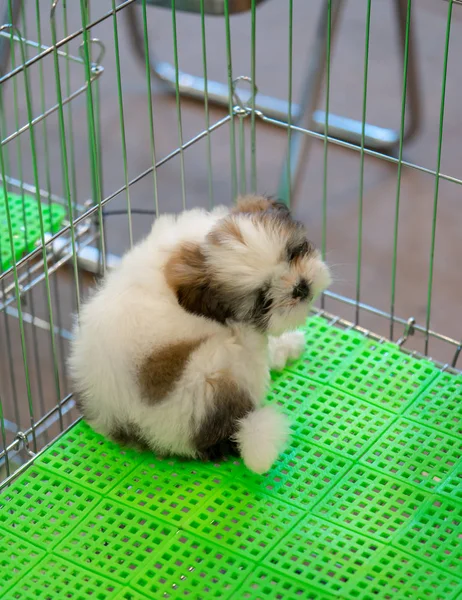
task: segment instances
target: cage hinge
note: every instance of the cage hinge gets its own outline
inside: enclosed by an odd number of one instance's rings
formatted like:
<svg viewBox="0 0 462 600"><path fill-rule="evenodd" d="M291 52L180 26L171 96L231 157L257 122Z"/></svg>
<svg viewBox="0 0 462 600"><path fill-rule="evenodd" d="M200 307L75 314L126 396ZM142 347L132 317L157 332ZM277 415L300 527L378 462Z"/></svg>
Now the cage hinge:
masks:
<svg viewBox="0 0 462 600"><path fill-rule="evenodd" d="M29 444L28 438L26 433L21 431L18 431L15 438L16 447L16 451L24 450L29 456L34 457L35 453L30 449Z"/></svg>
<svg viewBox="0 0 462 600"><path fill-rule="evenodd" d="M415 332L415 323L416 321L414 317L410 317L407 321L403 334L398 340L397 343L398 346L402 346L407 340L409 336L413 336Z"/></svg>

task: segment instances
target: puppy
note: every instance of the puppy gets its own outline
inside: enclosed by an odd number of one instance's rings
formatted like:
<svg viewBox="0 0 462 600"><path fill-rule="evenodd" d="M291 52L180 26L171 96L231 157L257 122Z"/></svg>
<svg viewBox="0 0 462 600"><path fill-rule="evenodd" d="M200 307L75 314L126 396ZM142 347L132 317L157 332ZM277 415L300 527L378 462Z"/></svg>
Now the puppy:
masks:
<svg viewBox="0 0 462 600"><path fill-rule="evenodd" d="M102 285L82 308L69 359L70 370L82 413L93 428L119 442L146 447L156 453L214 460L231 453L240 454L248 468L257 473L267 472L283 448L288 432L287 420L271 406L263 406L270 368L283 368L288 358L295 358L303 351L303 334L292 331L305 322L311 303L330 283L329 270L306 235L304 226L293 219L286 206L266 197L243 196L231 210L221 207L209 212L198 209L186 211L177 216L167 215L158 217L148 237L126 254L118 268L108 274Z"/></svg>

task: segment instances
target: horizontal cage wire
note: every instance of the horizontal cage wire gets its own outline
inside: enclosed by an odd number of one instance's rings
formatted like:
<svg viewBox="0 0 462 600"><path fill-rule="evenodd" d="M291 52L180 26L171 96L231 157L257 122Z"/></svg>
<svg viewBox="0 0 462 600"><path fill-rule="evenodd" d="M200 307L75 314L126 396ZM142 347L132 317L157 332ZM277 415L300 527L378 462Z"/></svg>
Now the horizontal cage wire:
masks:
<svg viewBox="0 0 462 600"><path fill-rule="evenodd" d="M74 0L6 0L0 9L0 486L0 548L18 564L0 584L1 598L35 598L39 589L58 599L68 585L70 598L90 597L124 599L203 597L344 600L462 598L460 562L461 390L460 268L456 266L462 250L460 200L462 188L458 59L462 54L462 3L458 0L312 0ZM332 270L334 283L317 301L304 331L307 348L283 373L272 373L268 400L291 416L293 439L270 473L257 477L237 461L201 466L139 454L104 440L80 420L66 362L82 300L131 247L145 237L158 215L231 204L246 192L278 196L304 224ZM54 522L42 510L41 488L53 509L70 499Z"/></svg>

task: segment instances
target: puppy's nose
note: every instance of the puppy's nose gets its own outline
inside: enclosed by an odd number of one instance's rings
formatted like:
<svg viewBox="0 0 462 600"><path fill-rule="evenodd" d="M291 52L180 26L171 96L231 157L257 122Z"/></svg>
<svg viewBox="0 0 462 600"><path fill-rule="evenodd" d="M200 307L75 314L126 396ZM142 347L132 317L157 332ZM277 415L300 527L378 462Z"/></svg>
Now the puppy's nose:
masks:
<svg viewBox="0 0 462 600"><path fill-rule="evenodd" d="M304 300L308 298L309 294L309 287L307 282L305 279L301 279L298 284L294 287L292 295L294 299L299 298L300 300Z"/></svg>

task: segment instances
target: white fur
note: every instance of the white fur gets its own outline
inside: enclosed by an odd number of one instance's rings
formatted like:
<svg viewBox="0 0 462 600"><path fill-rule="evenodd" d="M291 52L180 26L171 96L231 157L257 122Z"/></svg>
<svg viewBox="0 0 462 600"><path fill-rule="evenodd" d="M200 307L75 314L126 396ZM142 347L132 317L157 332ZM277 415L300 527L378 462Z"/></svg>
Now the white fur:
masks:
<svg viewBox="0 0 462 600"><path fill-rule="evenodd" d="M268 471L286 444L289 432L289 425L285 416L281 414L271 406L265 406L250 413L240 421L238 431L235 436L239 446L241 455L247 467L254 472L261 474Z"/></svg>
<svg viewBox="0 0 462 600"><path fill-rule="evenodd" d="M97 431L108 436L119 424L134 423L139 427L140 435L149 446L162 452L194 457L198 454L191 440L191 423L201 423L210 411L214 388L209 382L218 374L225 372L233 377L241 388L248 392L256 409L242 421L237 436L244 460L250 469L260 472L268 469L279 453L286 436L287 428L283 418L270 408L260 408L265 396L269 374L268 336L246 323L222 323L184 311L165 278L164 267L173 250L185 242L203 243L208 233L229 211L220 207L210 212L199 209L187 211L177 216L165 215L158 218L147 238L129 252L114 271L108 274L100 287L82 307L69 360L70 370L87 419ZM174 390L161 403L148 405L141 396L137 378L137 370L144 358L168 345L198 338L205 340L193 353ZM251 281L255 286L255 268L267 277L279 267L273 265L280 255L270 233L249 226L245 237L263 254L271 250L270 264L247 264L236 248L218 259L225 288L231 272L236 272L242 283L244 308L248 299ZM272 363L280 369L287 359L296 357L301 350L301 337L291 332L282 337L280 342L272 341ZM300 325L307 316L308 304L299 308L271 317L275 332L286 331ZM313 275L321 292L328 279L328 269L320 262L306 267L321 270Z"/></svg>
<svg viewBox="0 0 462 600"><path fill-rule="evenodd" d="M305 338L303 332L299 331L295 331L291 332L287 332L278 337L269 336L269 354L270 368L279 371L283 370L289 360L294 360L300 357L304 350L305 346Z"/></svg>

